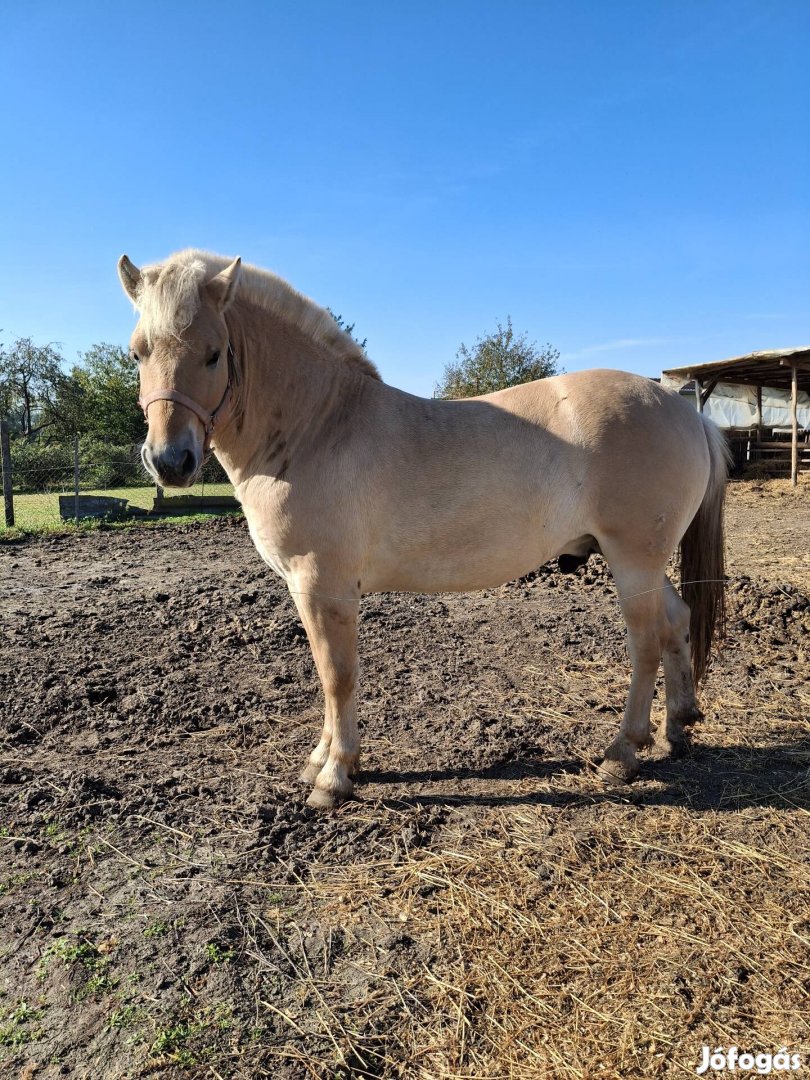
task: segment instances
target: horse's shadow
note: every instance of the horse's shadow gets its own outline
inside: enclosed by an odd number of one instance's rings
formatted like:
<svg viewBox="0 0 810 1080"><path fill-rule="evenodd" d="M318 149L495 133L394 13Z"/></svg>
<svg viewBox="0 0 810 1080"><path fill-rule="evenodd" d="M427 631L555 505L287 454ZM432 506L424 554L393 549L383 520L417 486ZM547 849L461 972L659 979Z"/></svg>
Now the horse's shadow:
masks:
<svg viewBox="0 0 810 1080"><path fill-rule="evenodd" d="M448 791L393 793L383 799L401 805L498 806L543 805L562 807L617 801L652 806L680 806L696 811L735 812L748 807L810 809L810 737L793 743L754 748L746 746L709 747L695 744L684 758L643 759L641 774L634 784L620 787L604 785L590 765L573 758L552 759L530 754L520 758L505 758L485 766L406 770L363 770L356 779L365 784L391 785L448 784ZM509 783L534 779L550 781L556 776L590 773L592 781L587 788L510 792L502 790ZM474 790L474 781L486 782L495 780L504 782L500 792ZM453 789L453 783L468 782L463 790Z"/></svg>

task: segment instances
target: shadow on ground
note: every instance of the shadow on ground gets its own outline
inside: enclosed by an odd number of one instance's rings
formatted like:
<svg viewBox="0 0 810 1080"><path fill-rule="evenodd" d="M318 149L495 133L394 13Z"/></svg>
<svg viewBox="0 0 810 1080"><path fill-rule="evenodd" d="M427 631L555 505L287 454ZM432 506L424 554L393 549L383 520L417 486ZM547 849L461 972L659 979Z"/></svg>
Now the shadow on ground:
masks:
<svg viewBox="0 0 810 1080"><path fill-rule="evenodd" d="M771 747L730 746L712 747L695 744L683 759L644 760L640 777L634 784L623 787L602 786L592 767L577 760L530 756L518 761L507 759L481 767L363 771L356 777L360 784L390 786L427 786L446 784L448 790L382 797L412 806L438 804L492 806L527 805L572 806L588 803L625 801L654 806L668 805L687 806L694 811L735 812L744 807L810 808L810 738ZM509 793L509 784L535 779L546 782L542 790ZM566 777L580 777L587 786L573 790L562 787ZM496 790L475 791L474 781L485 783L500 782ZM453 790L453 784L464 783L464 791ZM562 781L558 789L554 791L554 780Z"/></svg>

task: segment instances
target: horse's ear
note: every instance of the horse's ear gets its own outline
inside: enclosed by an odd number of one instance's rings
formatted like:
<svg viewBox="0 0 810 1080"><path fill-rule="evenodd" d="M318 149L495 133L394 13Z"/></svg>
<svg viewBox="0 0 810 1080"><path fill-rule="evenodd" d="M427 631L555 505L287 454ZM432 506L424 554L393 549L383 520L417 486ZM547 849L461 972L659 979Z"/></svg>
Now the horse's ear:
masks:
<svg viewBox="0 0 810 1080"><path fill-rule="evenodd" d="M125 253L120 258L117 265L118 274L124 290L133 302L137 301L138 288L141 278L140 270L131 262Z"/></svg>
<svg viewBox="0 0 810 1080"><path fill-rule="evenodd" d="M219 313L223 313L233 300L240 279L241 269L241 258L237 257L231 264L205 284L204 291L208 299Z"/></svg>

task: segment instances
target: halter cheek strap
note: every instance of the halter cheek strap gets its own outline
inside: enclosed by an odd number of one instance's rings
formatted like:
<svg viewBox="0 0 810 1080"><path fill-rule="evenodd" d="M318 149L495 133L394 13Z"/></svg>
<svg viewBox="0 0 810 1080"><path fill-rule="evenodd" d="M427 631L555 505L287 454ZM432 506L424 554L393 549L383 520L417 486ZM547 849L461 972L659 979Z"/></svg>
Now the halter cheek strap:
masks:
<svg viewBox="0 0 810 1080"><path fill-rule="evenodd" d="M194 413L203 425L205 433L204 452L209 450L213 431L220 416L229 406L232 400L234 380L234 355L233 350L229 341L228 346L228 381L224 394L216 408L211 412L207 411L190 397L174 389L159 389L137 399L148 423L148 406L158 400L165 400L175 402L182 405Z"/></svg>

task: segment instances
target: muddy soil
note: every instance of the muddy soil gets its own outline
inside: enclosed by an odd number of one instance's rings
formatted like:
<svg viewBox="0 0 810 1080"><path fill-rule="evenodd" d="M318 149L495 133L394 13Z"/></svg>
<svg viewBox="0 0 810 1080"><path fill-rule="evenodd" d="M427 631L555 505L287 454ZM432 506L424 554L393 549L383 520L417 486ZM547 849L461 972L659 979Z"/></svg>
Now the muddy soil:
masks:
<svg viewBox="0 0 810 1080"><path fill-rule="evenodd" d="M309 811L296 777L319 733L322 700L304 632L282 584L258 559L241 520L217 520L197 525L87 533L0 546L2 594L0 685L0 852L0 1069L9 1077L271 1076L280 1078L418 1075L390 1049L382 1065L352 1059L300 1017L321 1009L317 978L332 979L330 1008L348 1010L373 993L375 975L366 961L370 941L388 971L435 964L437 940L405 933L394 922L351 928L324 923L311 882L330 867L398 860L485 833L493 813L537 809L560 829L587 830L597 814L684 812L724 817L725 836L752 844L772 827L771 811L795 838L795 859L807 860L807 818L793 813L807 803L810 607L805 588L807 509L792 533L789 565L779 547L764 573L762 530L753 530L758 572L747 570L741 526L761 497L749 487L731 507L732 569L729 640L704 689L706 719L686 760L646 760L643 778L626 794L606 793L589 769L616 732L629 679L623 629L610 576L597 558L572 576L547 566L526 580L472 595L367 597L363 605L361 636L362 767L355 801L329 815ZM382 1046L396 1018L387 1011L364 1023L364 1036ZM785 988L784 1010L799 1009L799 989Z"/></svg>

